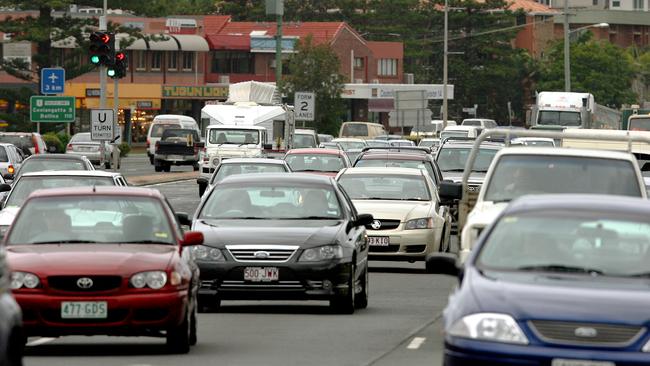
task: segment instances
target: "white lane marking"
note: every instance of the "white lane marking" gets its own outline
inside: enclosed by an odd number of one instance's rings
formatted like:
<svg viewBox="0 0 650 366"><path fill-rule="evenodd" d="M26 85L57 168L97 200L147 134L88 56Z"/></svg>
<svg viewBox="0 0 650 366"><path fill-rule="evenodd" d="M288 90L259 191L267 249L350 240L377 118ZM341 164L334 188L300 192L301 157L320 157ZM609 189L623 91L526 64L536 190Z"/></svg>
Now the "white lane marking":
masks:
<svg viewBox="0 0 650 366"><path fill-rule="evenodd" d="M413 339L407 347L407 349L414 350L419 349L421 345L425 342L426 338L424 337L414 337Z"/></svg>
<svg viewBox="0 0 650 366"><path fill-rule="evenodd" d="M57 338L43 337L27 343L26 346L36 346L48 343L53 341Z"/></svg>

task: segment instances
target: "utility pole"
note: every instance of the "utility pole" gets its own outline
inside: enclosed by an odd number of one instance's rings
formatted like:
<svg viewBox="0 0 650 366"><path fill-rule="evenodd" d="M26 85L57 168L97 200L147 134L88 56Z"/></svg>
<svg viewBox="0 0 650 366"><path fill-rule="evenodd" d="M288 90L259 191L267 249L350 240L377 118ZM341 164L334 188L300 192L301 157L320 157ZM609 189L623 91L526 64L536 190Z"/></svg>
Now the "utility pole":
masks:
<svg viewBox="0 0 650 366"><path fill-rule="evenodd" d="M266 0L266 15L276 15L276 20L277 26L275 40L276 38L276 53L275 57L276 67L276 86L279 86L282 76L282 22L283 12L284 8L283 3L284 0Z"/></svg>
<svg viewBox="0 0 650 366"><path fill-rule="evenodd" d="M102 64L99 68L100 86L100 109L106 108L106 89L107 85L106 66ZM103 0L103 13L101 17L100 15L99 22L99 31L107 31L107 0Z"/></svg>
<svg viewBox="0 0 650 366"><path fill-rule="evenodd" d="M564 70L565 88L565 92L571 92L570 57L570 49L569 26L569 15L568 0L564 0L564 26L563 24L564 32Z"/></svg>
<svg viewBox="0 0 650 366"><path fill-rule="evenodd" d="M443 75L443 109L442 113L443 125L443 129L447 127L448 113L448 96L447 92L448 76L448 7L448 0L445 0L444 15L444 34Z"/></svg>

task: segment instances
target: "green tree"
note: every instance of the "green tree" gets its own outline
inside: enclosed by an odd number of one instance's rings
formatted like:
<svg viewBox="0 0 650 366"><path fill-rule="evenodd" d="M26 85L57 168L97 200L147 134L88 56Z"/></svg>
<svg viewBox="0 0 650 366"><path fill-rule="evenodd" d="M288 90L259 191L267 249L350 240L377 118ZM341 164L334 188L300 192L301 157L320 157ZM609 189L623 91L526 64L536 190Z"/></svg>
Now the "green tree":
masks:
<svg viewBox="0 0 650 366"><path fill-rule="evenodd" d="M591 32L587 32L576 41L571 43L570 48L571 80L571 90L577 92L588 92L593 94L597 103L615 107L619 107L623 104L634 102L636 98L631 86L635 76L635 69L631 55L625 52L625 50L609 42L593 40ZM559 41L552 48L543 61L537 87L538 91L564 91L564 51L563 41Z"/></svg>
<svg viewBox="0 0 650 366"><path fill-rule="evenodd" d="M295 91L310 91L316 93L316 103L315 120L313 126L318 132L337 134L342 114L344 113L343 102L340 96L343 89L343 76L339 73L340 63L338 57L329 44L315 44L310 36L299 41L296 47L297 52L293 54L289 61L288 66L290 72L281 84L282 92L292 101Z"/></svg>

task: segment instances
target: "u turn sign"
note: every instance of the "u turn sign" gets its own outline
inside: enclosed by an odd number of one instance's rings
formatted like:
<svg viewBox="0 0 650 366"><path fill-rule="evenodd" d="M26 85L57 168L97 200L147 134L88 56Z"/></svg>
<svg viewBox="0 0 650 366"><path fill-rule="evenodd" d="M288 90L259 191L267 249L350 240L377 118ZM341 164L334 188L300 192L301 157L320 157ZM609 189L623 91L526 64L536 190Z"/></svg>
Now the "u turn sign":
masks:
<svg viewBox="0 0 650 366"><path fill-rule="evenodd" d="M91 140L96 141L111 141L114 137L114 113L112 109L92 109L91 112Z"/></svg>

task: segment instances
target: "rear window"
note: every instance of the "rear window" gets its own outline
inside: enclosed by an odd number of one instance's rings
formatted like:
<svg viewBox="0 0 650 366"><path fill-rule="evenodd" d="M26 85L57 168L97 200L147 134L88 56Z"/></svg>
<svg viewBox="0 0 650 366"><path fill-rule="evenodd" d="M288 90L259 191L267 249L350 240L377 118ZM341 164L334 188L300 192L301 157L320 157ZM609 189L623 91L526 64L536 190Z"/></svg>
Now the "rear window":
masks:
<svg viewBox="0 0 650 366"><path fill-rule="evenodd" d="M8 155L6 150L5 147L0 146L0 162L9 162Z"/></svg>
<svg viewBox="0 0 650 366"><path fill-rule="evenodd" d="M368 125L367 125L363 123L345 123L342 131L341 136L368 136Z"/></svg>
<svg viewBox="0 0 650 366"><path fill-rule="evenodd" d="M467 120L462 123L463 126L481 126L481 121L477 120Z"/></svg>
<svg viewBox="0 0 650 366"><path fill-rule="evenodd" d="M48 170L52 171L63 170L73 170L78 171L89 170L85 163L83 161L75 159L30 159L23 162L19 174L21 175L27 173L44 171Z"/></svg>
<svg viewBox="0 0 650 366"><path fill-rule="evenodd" d="M151 137L161 137L163 133L166 129L173 128L179 128L182 126L178 123L170 122L167 122L163 123L154 123L151 127Z"/></svg>
<svg viewBox="0 0 650 366"><path fill-rule="evenodd" d="M0 142L5 143L9 143L14 145L20 149L33 148L34 146L31 134L19 135L8 135L0 134Z"/></svg>
<svg viewBox="0 0 650 366"><path fill-rule="evenodd" d="M82 142L92 142L91 137L89 133L82 133L80 134L76 134L72 137L70 141L71 143Z"/></svg>

